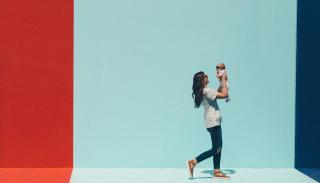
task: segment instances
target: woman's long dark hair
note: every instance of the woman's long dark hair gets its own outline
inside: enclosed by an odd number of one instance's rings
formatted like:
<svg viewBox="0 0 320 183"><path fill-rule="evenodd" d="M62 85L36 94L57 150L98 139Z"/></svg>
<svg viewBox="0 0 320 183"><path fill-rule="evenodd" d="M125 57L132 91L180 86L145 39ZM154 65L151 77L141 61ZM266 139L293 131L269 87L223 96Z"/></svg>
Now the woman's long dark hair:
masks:
<svg viewBox="0 0 320 183"><path fill-rule="evenodd" d="M192 91L193 89L192 96L193 100L194 98L194 106L195 108L199 108L202 102L203 98L203 91L204 85L203 87L203 82L202 82L206 75L203 71L201 71L194 74L193 80Z"/></svg>

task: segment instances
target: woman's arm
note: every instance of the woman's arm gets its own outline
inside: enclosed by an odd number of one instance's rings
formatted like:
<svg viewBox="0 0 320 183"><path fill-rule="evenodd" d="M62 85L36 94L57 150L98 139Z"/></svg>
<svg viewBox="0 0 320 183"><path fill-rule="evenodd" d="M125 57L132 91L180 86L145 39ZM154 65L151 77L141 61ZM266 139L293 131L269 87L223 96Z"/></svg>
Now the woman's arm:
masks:
<svg viewBox="0 0 320 183"><path fill-rule="evenodd" d="M222 92L222 89L220 84L217 91L219 92Z"/></svg>

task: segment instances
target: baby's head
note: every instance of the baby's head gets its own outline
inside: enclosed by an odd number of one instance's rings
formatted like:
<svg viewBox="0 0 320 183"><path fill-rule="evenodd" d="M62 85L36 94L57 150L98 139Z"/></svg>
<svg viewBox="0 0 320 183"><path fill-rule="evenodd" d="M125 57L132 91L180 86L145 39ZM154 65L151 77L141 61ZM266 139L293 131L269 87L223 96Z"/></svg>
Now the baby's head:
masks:
<svg viewBox="0 0 320 183"><path fill-rule="evenodd" d="M224 63L220 63L216 65L216 72L218 77L221 77L225 72L225 70L226 68Z"/></svg>
<svg viewBox="0 0 320 183"><path fill-rule="evenodd" d="M226 69L225 68L225 64L224 63L220 63L216 65L216 69L217 71L222 70Z"/></svg>

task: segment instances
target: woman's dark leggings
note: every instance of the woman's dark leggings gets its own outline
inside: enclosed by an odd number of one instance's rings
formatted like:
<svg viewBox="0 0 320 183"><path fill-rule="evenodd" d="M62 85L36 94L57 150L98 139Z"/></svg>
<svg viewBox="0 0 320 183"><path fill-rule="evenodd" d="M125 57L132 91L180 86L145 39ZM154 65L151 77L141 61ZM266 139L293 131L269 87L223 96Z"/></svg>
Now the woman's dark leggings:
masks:
<svg viewBox="0 0 320 183"><path fill-rule="evenodd" d="M214 169L220 169L221 150L222 148L222 136L221 125L220 125L209 128L207 128L207 130L210 134L211 137L212 147L210 150L204 152L198 156L197 155L196 160L198 163L204 160L213 156L213 159Z"/></svg>

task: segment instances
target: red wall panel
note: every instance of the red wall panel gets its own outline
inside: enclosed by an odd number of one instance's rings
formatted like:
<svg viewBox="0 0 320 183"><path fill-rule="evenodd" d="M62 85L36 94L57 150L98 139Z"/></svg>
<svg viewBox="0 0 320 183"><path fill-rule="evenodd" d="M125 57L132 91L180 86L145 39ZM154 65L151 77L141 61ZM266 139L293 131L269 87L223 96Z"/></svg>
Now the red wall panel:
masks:
<svg viewBox="0 0 320 183"><path fill-rule="evenodd" d="M0 20L1 24L0 33L0 167L72 167L73 163L73 0L0 0Z"/></svg>

